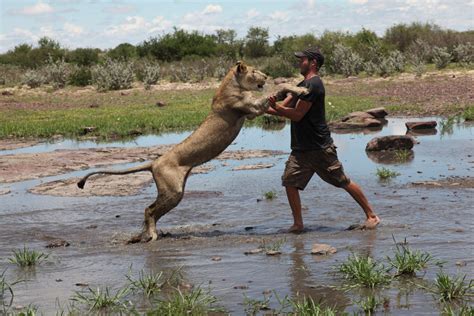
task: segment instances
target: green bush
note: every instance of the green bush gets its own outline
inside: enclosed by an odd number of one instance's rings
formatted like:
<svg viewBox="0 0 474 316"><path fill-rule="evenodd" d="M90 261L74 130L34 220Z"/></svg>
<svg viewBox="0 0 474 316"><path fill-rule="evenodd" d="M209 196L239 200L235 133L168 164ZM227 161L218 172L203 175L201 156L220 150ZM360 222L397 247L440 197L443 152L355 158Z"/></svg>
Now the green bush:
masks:
<svg viewBox="0 0 474 316"><path fill-rule="evenodd" d="M70 76L69 79L69 84L76 86L86 86L91 84L92 82L92 73L90 68L88 67L82 66L84 67L77 67L72 71Z"/></svg>
<svg viewBox="0 0 474 316"><path fill-rule="evenodd" d="M362 68L362 62L363 62L362 58L349 47L342 44L336 44L333 54L333 71L336 73L342 74L348 77L349 76L357 75Z"/></svg>
<svg viewBox="0 0 474 316"><path fill-rule="evenodd" d="M155 63L148 63L144 65L143 81L144 85L147 90L151 88L151 85L156 84L160 78L161 74L161 69L159 65Z"/></svg>
<svg viewBox="0 0 474 316"><path fill-rule="evenodd" d="M296 74L296 69L294 65L286 59L279 57L272 57L267 60L265 65L262 70L266 74L274 78L279 77L292 77Z"/></svg>
<svg viewBox="0 0 474 316"><path fill-rule="evenodd" d="M44 68L47 83L52 83L55 89L66 87L65 86L70 72L66 63L63 59L55 61L50 58L48 64Z"/></svg>
<svg viewBox="0 0 474 316"><path fill-rule="evenodd" d="M437 69L441 69L446 68L447 64L448 65L452 58L451 54L449 53L447 48L445 47L433 47L432 51L433 57L433 61L435 64Z"/></svg>
<svg viewBox="0 0 474 316"><path fill-rule="evenodd" d="M23 75L22 80L22 84L26 84L27 85L31 88L36 88L42 85L46 80L45 76L39 71L37 70L29 70Z"/></svg>
<svg viewBox="0 0 474 316"><path fill-rule="evenodd" d="M474 63L474 44L473 44L469 42L465 44L460 44L455 47L453 51L454 59L462 66L466 66L470 64Z"/></svg>
<svg viewBox="0 0 474 316"><path fill-rule="evenodd" d="M134 81L133 65L131 62L123 61L118 61L110 59L106 59L104 63L100 65L94 66L92 73L93 82L97 85L97 89L100 91L127 89L132 87L133 79Z"/></svg>

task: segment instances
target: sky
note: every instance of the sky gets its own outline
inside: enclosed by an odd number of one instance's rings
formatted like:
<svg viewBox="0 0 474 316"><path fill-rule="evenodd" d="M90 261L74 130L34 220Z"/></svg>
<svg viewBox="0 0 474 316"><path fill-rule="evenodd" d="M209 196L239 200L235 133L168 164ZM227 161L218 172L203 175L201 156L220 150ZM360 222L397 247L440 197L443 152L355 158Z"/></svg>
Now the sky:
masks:
<svg viewBox="0 0 474 316"><path fill-rule="evenodd" d="M0 0L0 52L4 52L21 43L36 44L39 38L47 36L59 41L63 47L71 48L84 47L112 48L121 43L127 42L135 45L149 38L172 32L173 27L210 34L214 33L216 29L235 29L239 38L245 36L250 26L268 27L271 42L279 36L298 35L309 33L320 35L326 30L356 32L364 27L382 35L387 28L398 23L424 22L435 23L442 27L461 31L474 29L474 0L289 0L285 1L277 0L232 0L228 1L186 0L169 0L141 1L112 0L106 1L90 0Z"/></svg>

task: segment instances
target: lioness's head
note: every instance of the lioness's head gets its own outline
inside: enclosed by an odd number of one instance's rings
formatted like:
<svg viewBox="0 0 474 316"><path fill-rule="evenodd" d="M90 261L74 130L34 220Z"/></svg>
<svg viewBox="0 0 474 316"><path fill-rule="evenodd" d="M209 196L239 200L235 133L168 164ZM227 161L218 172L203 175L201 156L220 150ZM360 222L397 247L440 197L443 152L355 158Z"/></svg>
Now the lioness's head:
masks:
<svg viewBox="0 0 474 316"><path fill-rule="evenodd" d="M241 88L248 91L262 90L267 78L267 75L260 71L252 67L247 65L240 61L238 61L234 67L234 71L235 77Z"/></svg>

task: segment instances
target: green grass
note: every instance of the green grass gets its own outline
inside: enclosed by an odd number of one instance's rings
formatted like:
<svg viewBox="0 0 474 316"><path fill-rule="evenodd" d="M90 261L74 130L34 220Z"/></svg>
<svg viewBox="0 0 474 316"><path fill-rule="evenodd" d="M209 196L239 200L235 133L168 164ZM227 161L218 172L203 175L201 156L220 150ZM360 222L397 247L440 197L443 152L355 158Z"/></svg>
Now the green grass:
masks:
<svg viewBox="0 0 474 316"><path fill-rule="evenodd" d="M13 256L8 260L12 263L22 267L34 266L41 263L49 257L49 255L44 253L29 249L25 246L23 247L25 248L18 250L13 250Z"/></svg>
<svg viewBox="0 0 474 316"><path fill-rule="evenodd" d="M457 276L451 277L447 274L442 271L437 274L434 285L434 289L435 293L439 296L439 300L444 302L448 301L461 300L467 299L468 297L472 297L474 288L474 280L470 280L469 282L466 282L466 275L462 276Z"/></svg>
<svg viewBox="0 0 474 316"><path fill-rule="evenodd" d="M380 180L387 180L398 176L401 173L396 172L384 167L380 167L382 168L377 168L376 173Z"/></svg>
<svg viewBox="0 0 474 316"><path fill-rule="evenodd" d="M377 307L381 305L381 301L380 301L373 295L369 295L369 296L356 302L357 306L362 309L362 311L366 314L364 315L369 315L369 316L374 314L377 308Z"/></svg>
<svg viewBox="0 0 474 316"><path fill-rule="evenodd" d="M293 299L288 299L288 303L290 304L291 308L290 315L307 316L334 316L338 314L334 308L328 307L324 307L319 303L315 302L311 297L303 297L303 300Z"/></svg>
<svg viewBox="0 0 474 316"><path fill-rule="evenodd" d="M277 197L277 193L276 192L272 190L273 191L268 191L263 194L265 199L268 200L272 200L276 198Z"/></svg>
<svg viewBox="0 0 474 316"><path fill-rule="evenodd" d="M135 291L141 291L147 298L160 292L163 286L166 282L166 280L163 280L163 272L155 273L146 273L142 270L138 273L138 278L134 279L130 274L126 276L129 282L131 289Z"/></svg>
<svg viewBox="0 0 474 316"><path fill-rule="evenodd" d="M38 104L47 105L47 108L31 109L0 109L0 138L13 137L37 137L46 138L58 134L72 138L80 137L84 127L96 127L94 131L88 135L106 139L110 137L119 138L125 138L138 133L148 134L175 131L192 130L200 124L209 112L215 89L162 91L134 91L122 96L120 91L115 91L100 93L94 91L78 93L76 88L68 88L57 92L49 93L29 92L22 94L17 93L12 96L1 97L6 104L10 102L22 104ZM327 105L327 120L338 119L350 112L375 107L375 102L369 98L335 96L328 98L332 105ZM257 125L261 126L265 125L264 118L260 117L252 121L246 122L247 126ZM163 107L156 107L157 101L162 101L167 105ZM99 106L91 108L91 104Z"/></svg>
<svg viewBox="0 0 474 316"><path fill-rule="evenodd" d="M103 288L99 288L95 289L89 288L84 292L76 292L71 299L73 302L78 303L85 306L89 311L105 310L112 311L122 311L127 310L127 305L124 299L128 295L130 291L130 287L124 287L113 292L108 287Z"/></svg>
<svg viewBox="0 0 474 316"><path fill-rule="evenodd" d="M399 162L405 162L410 158L411 154L412 154L410 150L403 149L401 150L396 150L395 153L395 159Z"/></svg>
<svg viewBox="0 0 474 316"><path fill-rule="evenodd" d="M441 315L446 316L470 316L474 315L474 307L472 306L468 306L467 304L463 304L457 308L454 307L449 305L444 307L442 311Z"/></svg>
<svg viewBox="0 0 474 316"><path fill-rule="evenodd" d="M177 288L175 290L168 298L157 301L154 308L150 311L146 312L146 315L151 316L155 315L158 316L171 316L202 315L207 315L212 312L219 312L223 309L215 306L214 305L218 302L217 298L201 288L198 287L188 292L183 292Z"/></svg>
<svg viewBox="0 0 474 316"><path fill-rule="evenodd" d="M467 121L474 121L474 106L469 106L471 107L466 108L461 115L463 119L465 119Z"/></svg>
<svg viewBox="0 0 474 316"><path fill-rule="evenodd" d="M6 271L3 271L0 275L0 300L1 306L4 311L10 307L12 306L14 298L14 292L12 286L22 281L8 282L5 275Z"/></svg>
<svg viewBox="0 0 474 316"><path fill-rule="evenodd" d="M282 245L283 246L286 242L286 238L282 238L275 241L269 243L267 240L263 239L260 244L259 247L259 248L263 249L266 253L273 252L273 253L277 252L281 252Z"/></svg>
<svg viewBox="0 0 474 316"><path fill-rule="evenodd" d="M353 253L347 260L338 267L339 272L343 274L344 278L348 280L353 284L348 287L361 287L374 288L381 285L389 284L391 280L391 276L387 274L387 269L383 265L378 263L368 256L359 256Z"/></svg>
<svg viewBox="0 0 474 316"><path fill-rule="evenodd" d="M417 272L426 268L428 264L433 258L430 254L426 252L422 252L418 250L411 250L406 243L401 244L397 244L395 241L395 252L393 257L387 257L390 266L396 270L396 276L403 275L415 275Z"/></svg>

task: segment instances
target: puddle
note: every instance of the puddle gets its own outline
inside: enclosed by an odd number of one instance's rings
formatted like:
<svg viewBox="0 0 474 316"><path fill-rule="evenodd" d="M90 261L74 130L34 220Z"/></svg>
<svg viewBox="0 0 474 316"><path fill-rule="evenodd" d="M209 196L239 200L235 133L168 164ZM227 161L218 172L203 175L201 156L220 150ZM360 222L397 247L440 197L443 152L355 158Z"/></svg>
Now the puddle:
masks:
<svg viewBox="0 0 474 316"><path fill-rule="evenodd" d="M154 243L126 246L121 242L140 230L144 208L154 200L157 191L152 183L136 195L119 197L64 197L30 194L28 190L42 183L80 176L90 170L85 170L39 179L0 185L0 189L8 188L11 192L0 197L0 272L6 268L9 279L26 278L26 282L15 285L15 305L36 304L44 314L52 314L56 309L56 298L64 304L78 287L74 284L84 282L92 286L105 285L116 287L124 285L130 264L135 272L141 269L157 271L181 267L190 282L212 287L212 292L233 315L244 315L244 295L254 299L263 299L263 291L274 290L281 296L305 292L317 301L321 299L350 313L358 310L351 301L360 299L358 291L343 292L333 287L344 282L333 273L333 268L353 252L368 254L380 259L390 255L393 244L392 235L401 240L406 237L413 248L428 251L438 259L447 261L443 270L451 274L458 272L474 277L474 258L472 248L474 217L472 213L473 189L442 186L433 188L411 186L412 182L439 180L444 178L473 176L474 149L474 124L455 124L450 133L440 134L439 124L437 134L416 136L418 142L405 163L391 157L377 158L367 156L364 145L375 136L406 134L405 122L417 119L390 118L382 130L362 133L332 133L340 158L348 175L360 184L382 220L378 231L344 231L348 226L363 220L363 213L344 191L330 186L315 176L302 194L303 214L308 232L297 236L278 233L291 225L291 216L285 194L279 182L287 155L239 160L210 161L214 168L208 174L196 174L189 178L186 189L188 193L179 206L161 219L158 228L168 236ZM59 149L80 149L110 146L119 147L153 146L177 143L187 136L187 132L157 136L142 136L131 142L104 143L65 141L0 152L0 155L47 152ZM432 294L416 289L407 292L395 284L379 292L390 299L390 312L399 315L427 314L440 313ZM289 151L289 125L277 130L264 130L260 128L244 128L229 150L252 149ZM29 275L7 262L12 250L25 245L51 253L51 262L39 266ZM246 251L256 248L262 240L274 241L286 237L281 256L243 255ZM327 243L339 249L337 253L324 259L310 254L312 243ZM401 173L397 178L381 183L375 173L377 168L382 166ZM65 239L72 245L66 248L45 249L50 237ZM236 167L251 164L274 165L265 169L232 171ZM433 280L439 269L433 265L424 276L425 280ZM269 202L262 195L271 190L276 191L276 198ZM466 266L457 267L455 261L464 261ZM223 259L217 262L210 259L218 255ZM423 119L441 121L436 116ZM271 306L278 306L273 296ZM118 168L134 164L113 165Z"/></svg>

